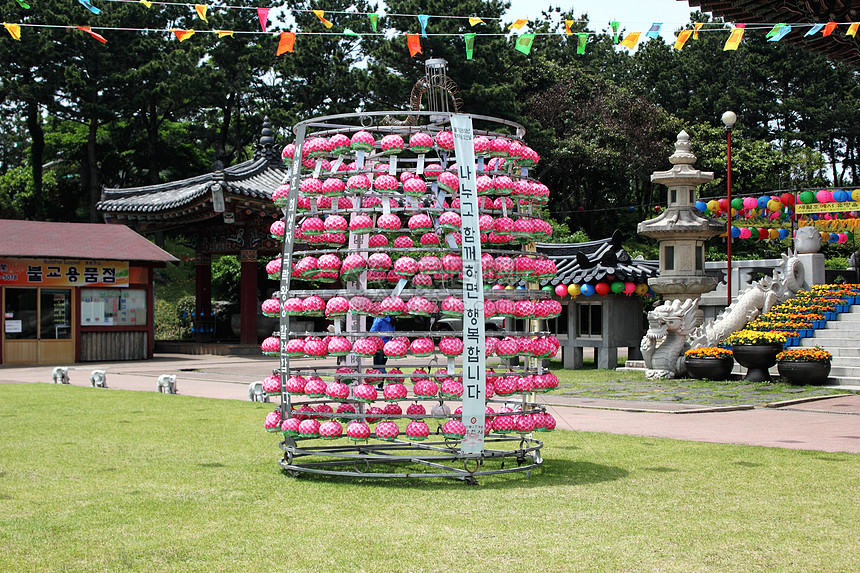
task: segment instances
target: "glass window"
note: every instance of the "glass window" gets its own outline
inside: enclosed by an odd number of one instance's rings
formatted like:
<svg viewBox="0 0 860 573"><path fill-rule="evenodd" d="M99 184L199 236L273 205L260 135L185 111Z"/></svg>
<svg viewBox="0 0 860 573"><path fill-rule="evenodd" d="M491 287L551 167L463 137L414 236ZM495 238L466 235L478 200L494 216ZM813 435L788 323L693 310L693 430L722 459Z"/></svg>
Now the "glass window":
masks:
<svg viewBox="0 0 860 573"><path fill-rule="evenodd" d="M4 325L5 339L10 340L36 340L38 332L38 289L32 288L16 288L6 287L5 292Z"/></svg>
<svg viewBox="0 0 860 573"><path fill-rule="evenodd" d="M577 335L581 337L587 337L591 336L596 337L602 336L602 303L579 303L578 330Z"/></svg>
<svg viewBox="0 0 860 573"><path fill-rule="evenodd" d="M142 289L81 289L81 326L143 326L147 324L147 308L146 291Z"/></svg>
<svg viewBox="0 0 860 573"><path fill-rule="evenodd" d="M72 335L71 314L71 289L40 289L40 339L70 339Z"/></svg>
<svg viewBox="0 0 860 573"><path fill-rule="evenodd" d="M664 260L665 270L674 270L674 246L666 246L664 253Z"/></svg>
<svg viewBox="0 0 860 573"><path fill-rule="evenodd" d="M677 201L677 190L673 189L672 191L671 189L671 203L676 203Z"/></svg>

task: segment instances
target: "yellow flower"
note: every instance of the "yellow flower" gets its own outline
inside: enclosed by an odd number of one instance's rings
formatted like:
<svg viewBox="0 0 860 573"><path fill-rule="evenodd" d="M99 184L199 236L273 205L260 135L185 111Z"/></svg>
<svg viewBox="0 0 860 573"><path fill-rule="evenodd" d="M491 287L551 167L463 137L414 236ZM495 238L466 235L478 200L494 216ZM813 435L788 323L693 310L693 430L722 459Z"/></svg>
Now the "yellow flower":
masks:
<svg viewBox="0 0 860 573"><path fill-rule="evenodd" d="M832 358L831 353L819 347L809 348L796 347L780 352L776 357L778 361L794 361L817 362L830 362Z"/></svg>
<svg viewBox="0 0 860 573"><path fill-rule="evenodd" d="M720 358L729 357L733 355L732 351L728 349L719 347L702 347L700 348L690 349L685 352L685 356L693 358Z"/></svg>

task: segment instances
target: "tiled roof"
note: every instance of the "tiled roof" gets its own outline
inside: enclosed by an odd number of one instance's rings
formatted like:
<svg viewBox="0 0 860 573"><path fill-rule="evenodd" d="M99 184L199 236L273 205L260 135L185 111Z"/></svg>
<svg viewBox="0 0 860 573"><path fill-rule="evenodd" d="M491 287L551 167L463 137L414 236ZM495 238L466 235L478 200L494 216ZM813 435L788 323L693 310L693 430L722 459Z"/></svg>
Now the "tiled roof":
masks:
<svg viewBox="0 0 860 573"><path fill-rule="evenodd" d="M0 220L0 255L10 257L145 261L152 262L178 262L176 258L124 225L113 225L85 223L60 223L33 221Z"/></svg>
<svg viewBox="0 0 860 573"><path fill-rule="evenodd" d="M621 246L622 234L616 230L613 236L605 239L581 243L556 244L546 243L536 243L537 251L547 256L555 262L558 270L557 276L546 284L552 285L593 283L606 280L613 280L643 283L649 278L657 276L660 262L640 259L632 259Z"/></svg>

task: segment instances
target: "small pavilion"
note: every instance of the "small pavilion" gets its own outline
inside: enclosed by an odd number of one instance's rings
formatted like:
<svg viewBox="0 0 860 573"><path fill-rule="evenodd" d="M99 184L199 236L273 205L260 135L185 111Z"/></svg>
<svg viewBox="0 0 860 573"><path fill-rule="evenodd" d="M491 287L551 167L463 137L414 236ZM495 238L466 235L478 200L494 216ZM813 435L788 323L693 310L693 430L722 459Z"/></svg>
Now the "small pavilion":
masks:
<svg viewBox="0 0 860 573"><path fill-rule="evenodd" d="M183 180L148 186L123 189L104 189L101 200L96 207L107 223L125 225L144 235L154 235L157 241L166 234L182 235L194 249L196 302L194 321L196 342L211 342L214 331L211 288L212 282L211 260L213 256L237 255L241 262L240 313L240 344L257 344L257 317L260 301L258 290L258 257L272 258L280 253L280 245L269 236L269 227L282 213L271 201L272 193L283 181L286 171L276 147L269 119L265 117L261 134L252 159L226 168L220 166L210 173Z"/></svg>

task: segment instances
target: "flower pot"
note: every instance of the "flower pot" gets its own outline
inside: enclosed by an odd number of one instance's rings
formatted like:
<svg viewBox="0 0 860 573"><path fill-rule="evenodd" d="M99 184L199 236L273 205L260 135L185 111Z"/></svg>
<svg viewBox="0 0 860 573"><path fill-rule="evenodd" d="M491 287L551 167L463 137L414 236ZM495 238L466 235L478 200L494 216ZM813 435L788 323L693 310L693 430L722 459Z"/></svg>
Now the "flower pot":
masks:
<svg viewBox="0 0 860 573"><path fill-rule="evenodd" d="M734 358L740 365L748 369L748 370L743 380L750 382L769 382L771 379L768 369L776 364L776 355L784 349L784 344L765 344L761 345L745 344L737 344L732 347Z"/></svg>
<svg viewBox="0 0 860 573"><path fill-rule="evenodd" d="M828 377L831 369L831 362L802 361L782 360L777 365L780 376L787 379L791 384L806 385L818 385L826 383Z"/></svg>
<svg viewBox="0 0 860 573"><path fill-rule="evenodd" d="M691 378L713 380L729 380L734 365L734 360L732 356L718 357L688 357L685 357L685 366L688 374Z"/></svg>

